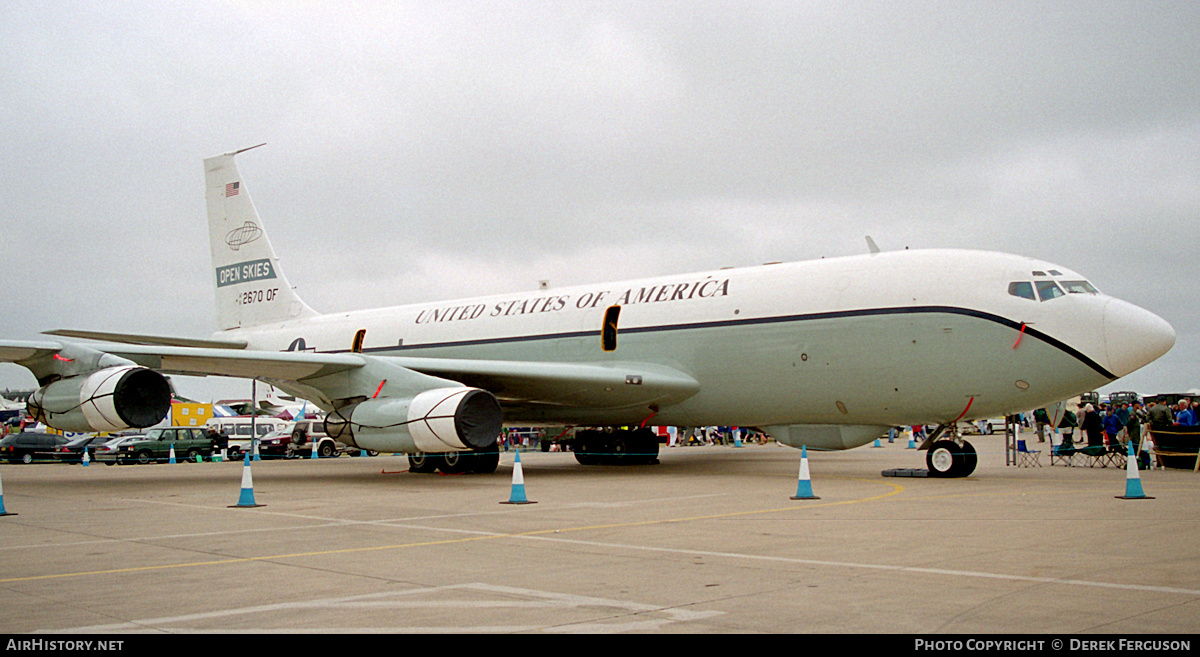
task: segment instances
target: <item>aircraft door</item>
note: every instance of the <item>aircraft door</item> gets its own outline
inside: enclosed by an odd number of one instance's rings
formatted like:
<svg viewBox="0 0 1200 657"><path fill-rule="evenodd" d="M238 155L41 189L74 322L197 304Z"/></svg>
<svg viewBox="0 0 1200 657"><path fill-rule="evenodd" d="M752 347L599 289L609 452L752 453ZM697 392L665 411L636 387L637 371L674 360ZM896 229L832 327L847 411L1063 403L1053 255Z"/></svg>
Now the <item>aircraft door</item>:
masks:
<svg viewBox="0 0 1200 657"><path fill-rule="evenodd" d="M614 352L617 346L618 322L621 308L618 304L608 308L605 312L601 336L602 348L604 352Z"/></svg>

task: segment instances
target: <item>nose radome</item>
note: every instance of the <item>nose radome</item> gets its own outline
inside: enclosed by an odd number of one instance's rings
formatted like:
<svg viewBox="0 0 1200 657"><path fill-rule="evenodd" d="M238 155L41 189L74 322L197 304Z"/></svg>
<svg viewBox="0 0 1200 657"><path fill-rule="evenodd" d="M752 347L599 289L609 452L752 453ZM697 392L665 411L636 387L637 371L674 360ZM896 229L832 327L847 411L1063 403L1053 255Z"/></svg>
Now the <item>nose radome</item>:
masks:
<svg viewBox="0 0 1200 657"><path fill-rule="evenodd" d="M1118 299L1110 299L1105 306L1103 323L1105 344L1109 369L1116 377L1122 377L1154 361L1169 351L1175 343L1176 333L1166 321L1154 314L1137 306Z"/></svg>

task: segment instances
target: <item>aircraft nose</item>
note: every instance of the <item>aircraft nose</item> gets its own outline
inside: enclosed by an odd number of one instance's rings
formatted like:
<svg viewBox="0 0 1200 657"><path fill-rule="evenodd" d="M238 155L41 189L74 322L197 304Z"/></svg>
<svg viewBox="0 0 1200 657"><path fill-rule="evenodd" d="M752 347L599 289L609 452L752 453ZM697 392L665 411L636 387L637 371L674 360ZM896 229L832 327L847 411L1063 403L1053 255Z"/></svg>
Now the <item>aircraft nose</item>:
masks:
<svg viewBox="0 0 1200 657"><path fill-rule="evenodd" d="M1175 343L1176 333L1166 321L1154 314L1135 305L1116 299L1110 299L1105 306L1103 316L1104 341L1110 370L1116 377L1122 377L1152 362L1169 351Z"/></svg>

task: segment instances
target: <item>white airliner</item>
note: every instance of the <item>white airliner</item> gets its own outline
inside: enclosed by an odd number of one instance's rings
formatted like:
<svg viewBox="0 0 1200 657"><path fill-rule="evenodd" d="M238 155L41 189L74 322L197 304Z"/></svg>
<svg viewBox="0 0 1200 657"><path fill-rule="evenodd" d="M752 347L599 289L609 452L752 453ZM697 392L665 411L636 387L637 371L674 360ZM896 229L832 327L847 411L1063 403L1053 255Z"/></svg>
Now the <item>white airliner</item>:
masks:
<svg viewBox="0 0 1200 657"><path fill-rule="evenodd" d="M724 270L324 315L302 302L285 276L234 161L240 150L204 160L218 330L209 340L62 330L48 334L103 341L85 345L75 341L0 342L0 358L31 369L42 387L28 401L38 419L65 430L114 430L151 425L165 416L170 394L161 373L256 378L316 404L328 413L327 430L346 443L370 450L408 453L412 470L494 472L498 457L494 445L503 423L608 427L580 432L575 438L575 454L582 464L654 460L659 445L648 429L615 429L651 425L760 427L781 443L818 449L847 449L869 443L893 425L936 424L999 416L1050 404L1095 389L1154 361L1173 346L1176 334L1164 319L1099 291L1081 275L1052 263L1001 253L948 250L876 252L860 256ZM928 463L935 476L967 476L976 467L975 449L952 432L929 446Z"/></svg>

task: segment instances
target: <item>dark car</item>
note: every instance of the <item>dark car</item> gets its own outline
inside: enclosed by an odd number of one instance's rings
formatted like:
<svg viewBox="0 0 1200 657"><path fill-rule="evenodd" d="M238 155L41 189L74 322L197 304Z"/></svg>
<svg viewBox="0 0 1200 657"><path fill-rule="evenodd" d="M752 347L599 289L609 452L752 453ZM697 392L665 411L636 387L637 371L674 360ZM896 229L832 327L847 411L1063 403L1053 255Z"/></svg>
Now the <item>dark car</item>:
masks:
<svg viewBox="0 0 1200 657"><path fill-rule="evenodd" d="M0 457L11 462L31 463L36 462L51 462L56 461L55 455L59 448L67 443L68 439L61 435L29 432L24 432L9 435L0 440Z"/></svg>
<svg viewBox="0 0 1200 657"><path fill-rule="evenodd" d="M172 449L176 455L177 461L195 461L198 455L203 458L211 457L214 448L213 441L203 428L187 427L168 427L147 430L139 439L120 444L116 458L117 463L139 463L144 464L168 461Z"/></svg>
<svg viewBox="0 0 1200 657"><path fill-rule="evenodd" d="M259 454L261 458L283 458L287 457L289 453L289 449L292 445L292 433L285 431L274 431L263 436L259 441Z"/></svg>
<svg viewBox="0 0 1200 657"><path fill-rule="evenodd" d="M97 449L104 444L112 439L112 436L89 435L73 439L58 448L54 455L57 460L66 463L81 463L85 448L89 456L89 462L95 462Z"/></svg>

